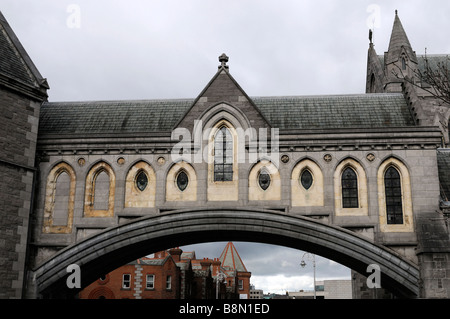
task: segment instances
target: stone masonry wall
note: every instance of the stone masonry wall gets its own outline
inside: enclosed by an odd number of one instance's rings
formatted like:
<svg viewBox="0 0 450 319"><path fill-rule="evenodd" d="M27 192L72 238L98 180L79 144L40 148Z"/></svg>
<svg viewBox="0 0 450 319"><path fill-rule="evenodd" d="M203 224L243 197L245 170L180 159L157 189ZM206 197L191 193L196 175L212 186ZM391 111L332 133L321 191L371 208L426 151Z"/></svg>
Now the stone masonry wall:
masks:
<svg viewBox="0 0 450 319"><path fill-rule="evenodd" d="M0 226L0 298L21 298L25 272L29 219L33 196L34 162L37 137L40 104L24 97L0 88Z"/></svg>

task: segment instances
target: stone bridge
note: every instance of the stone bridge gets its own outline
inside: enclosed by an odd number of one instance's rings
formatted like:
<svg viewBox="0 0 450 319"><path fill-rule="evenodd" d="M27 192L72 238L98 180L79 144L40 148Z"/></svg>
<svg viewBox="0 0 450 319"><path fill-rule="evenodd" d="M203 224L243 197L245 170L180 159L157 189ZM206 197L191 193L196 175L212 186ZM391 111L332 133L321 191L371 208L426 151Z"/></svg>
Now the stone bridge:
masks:
<svg viewBox="0 0 450 319"><path fill-rule="evenodd" d="M365 275L369 264L378 264L381 271L381 285L401 297L414 298L418 296L420 276L418 266L407 260L395 252L341 227L326 225L309 217L291 216L277 211L260 209L194 209L174 211L157 216L143 217L116 227L112 227L68 247L62 250L34 270L33 278L36 293L42 297L59 298L72 296L79 290L67 288L66 281L68 276L67 267L72 264L77 264L81 269L82 288L105 273L131 260L146 254L171 247L188 244L228 240L233 240L268 243L309 251L331 259Z"/></svg>

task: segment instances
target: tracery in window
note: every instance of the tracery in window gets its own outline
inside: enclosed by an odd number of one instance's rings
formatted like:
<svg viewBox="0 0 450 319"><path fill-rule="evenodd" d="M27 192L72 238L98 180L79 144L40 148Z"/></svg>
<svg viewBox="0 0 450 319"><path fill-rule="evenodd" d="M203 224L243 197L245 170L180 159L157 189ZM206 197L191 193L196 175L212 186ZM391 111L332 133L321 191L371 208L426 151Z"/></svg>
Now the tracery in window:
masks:
<svg viewBox="0 0 450 319"><path fill-rule="evenodd" d="M300 182L303 187L307 190L311 188L313 181L313 177L311 173L308 169L305 169L302 173L300 177Z"/></svg>
<svg viewBox="0 0 450 319"><path fill-rule="evenodd" d="M347 167L343 172L342 177L342 202L343 208L359 208L358 199L358 182L356 173L351 167Z"/></svg>
<svg viewBox="0 0 450 319"><path fill-rule="evenodd" d="M233 139L232 135L226 126L222 126L218 131L215 137L214 142L214 181L233 181Z"/></svg>
<svg viewBox="0 0 450 319"><path fill-rule="evenodd" d="M384 177L386 206L387 224L403 224L403 215L402 198L401 181L399 172L392 166L387 169Z"/></svg>
<svg viewBox="0 0 450 319"><path fill-rule="evenodd" d="M189 179L185 171L182 170L177 176L176 180L177 186L178 187L180 191L184 191L187 187L189 182Z"/></svg>
<svg viewBox="0 0 450 319"><path fill-rule="evenodd" d="M140 170L136 177L136 186L141 192L144 191L148 184L148 179L147 175L144 170Z"/></svg>
<svg viewBox="0 0 450 319"><path fill-rule="evenodd" d="M259 174L258 179L259 186L265 191L266 190L269 188L271 181L270 173L268 172L266 168L262 168Z"/></svg>

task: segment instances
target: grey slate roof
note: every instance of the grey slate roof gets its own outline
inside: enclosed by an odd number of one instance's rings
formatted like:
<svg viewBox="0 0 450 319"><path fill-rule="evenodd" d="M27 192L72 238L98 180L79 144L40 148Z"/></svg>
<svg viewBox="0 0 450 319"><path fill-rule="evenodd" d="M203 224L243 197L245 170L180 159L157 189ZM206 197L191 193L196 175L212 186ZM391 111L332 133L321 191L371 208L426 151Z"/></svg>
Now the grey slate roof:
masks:
<svg viewBox="0 0 450 319"><path fill-rule="evenodd" d="M282 129L313 129L336 128L373 128L414 126L414 121L402 94L362 94L360 95L341 95L273 97L255 97L251 99L273 126ZM39 134L80 134L85 135L167 131L171 131L177 122L191 105L195 99L171 99L167 100L65 102L45 102L41 109Z"/></svg>
<svg viewBox="0 0 450 319"><path fill-rule="evenodd" d="M279 97L265 97L253 98L254 103L259 107L261 111L273 126L286 129L311 129L334 128L371 128L394 127L414 126L414 121L404 98L402 94L363 94L359 95L338 95Z"/></svg>
<svg viewBox="0 0 450 319"><path fill-rule="evenodd" d="M31 87L37 87L41 86L45 89L48 89L47 81L43 78L25 50L10 26L1 12L0 13L0 74L7 77L18 81Z"/></svg>
<svg viewBox="0 0 450 319"><path fill-rule="evenodd" d="M437 154L438 168L439 177L441 192L441 196L444 201L450 201L450 150L438 150Z"/></svg>
<svg viewBox="0 0 450 319"><path fill-rule="evenodd" d="M164 131L170 131L177 121L193 103L194 99L181 99L177 100L106 101L48 103L43 104L41 110L39 130L39 134L87 134L87 135L104 133L108 134Z"/></svg>

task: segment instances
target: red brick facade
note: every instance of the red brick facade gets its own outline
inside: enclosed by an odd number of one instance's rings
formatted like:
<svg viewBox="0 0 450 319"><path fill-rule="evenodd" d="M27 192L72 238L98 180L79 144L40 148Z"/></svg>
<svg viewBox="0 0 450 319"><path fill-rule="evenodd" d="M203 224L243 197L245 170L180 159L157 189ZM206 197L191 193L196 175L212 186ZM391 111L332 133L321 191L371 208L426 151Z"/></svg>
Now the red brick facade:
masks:
<svg viewBox="0 0 450 319"><path fill-rule="evenodd" d="M195 252L183 254L182 250L178 248L168 250L155 253L153 258L144 257L120 267L95 281L79 293L79 299L216 299L236 299L243 295L249 296L251 272L240 272L229 267L223 268L218 258L212 259L207 258L201 259L195 259ZM220 272L226 275L226 279L218 284L215 279ZM242 284L239 286L240 280Z"/></svg>

